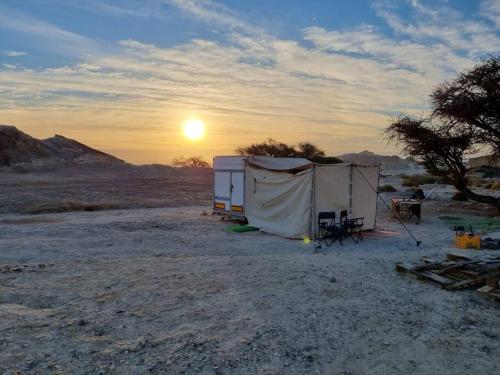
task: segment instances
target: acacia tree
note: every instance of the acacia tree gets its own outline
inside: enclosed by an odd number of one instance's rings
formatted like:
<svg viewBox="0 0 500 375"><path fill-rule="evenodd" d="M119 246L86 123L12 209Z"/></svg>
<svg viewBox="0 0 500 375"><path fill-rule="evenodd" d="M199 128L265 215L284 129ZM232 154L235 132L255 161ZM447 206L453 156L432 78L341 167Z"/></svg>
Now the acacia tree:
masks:
<svg viewBox="0 0 500 375"><path fill-rule="evenodd" d="M181 157L173 160L173 165L176 166L181 167L202 168L207 168L209 167L209 163L204 160L201 156L195 156L187 158L184 158L182 155Z"/></svg>
<svg viewBox="0 0 500 375"><path fill-rule="evenodd" d="M256 156L285 157L296 158L305 158L316 163L331 164L339 163L342 161L335 157L325 155L325 152L315 145L308 142L300 142L295 146L280 142L278 142L270 138L262 143L255 143L245 147L239 147L236 151L239 155Z"/></svg>
<svg viewBox="0 0 500 375"><path fill-rule="evenodd" d="M404 154L417 160L432 174L440 177L446 182L452 184L469 199L493 205L500 211L500 198L476 193L468 187L467 169L464 162L466 157L479 151L487 152L496 158L500 153L500 57L496 56L484 61L471 70L459 74L456 79L442 83L431 95L432 113L428 119L415 119L408 116L401 116L392 122L386 131L387 139L401 145Z"/></svg>
<svg viewBox="0 0 500 375"><path fill-rule="evenodd" d="M431 95L431 101L433 109L432 117L439 120L450 129L469 131L473 136L473 142L477 145L487 145L495 155L500 153L500 56L495 56L484 61L471 70L459 74L456 79L442 83Z"/></svg>

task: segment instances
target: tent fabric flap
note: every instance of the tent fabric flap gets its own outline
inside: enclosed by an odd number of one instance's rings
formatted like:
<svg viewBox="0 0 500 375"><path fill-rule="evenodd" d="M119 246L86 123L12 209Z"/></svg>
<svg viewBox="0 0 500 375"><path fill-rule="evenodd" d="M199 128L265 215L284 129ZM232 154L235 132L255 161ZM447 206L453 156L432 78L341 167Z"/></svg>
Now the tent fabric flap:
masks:
<svg viewBox="0 0 500 375"><path fill-rule="evenodd" d="M302 170L311 168L314 164L312 162L306 159L302 158L280 158L272 157L256 156L245 158L245 161L249 164L255 167L261 168L273 171L283 171Z"/></svg>
<svg viewBox="0 0 500 375"><path fill-rule="evenodd" d="M315 206L314 233L317 237L317 217L320 212L335 212L337 216L337 221L340 216L340 211L345 210L350 210L350 186L351 166L344 164L334 164L332 165L315 165L314 172L314 195Z"/></svg>
<svg viewBox="0 0 500 375"><path fill-rule="evenodd" d="M259 168L246 164L245 202L246 216L250 225L257 227L266 232L289 238L303 238L309 235L312 197L312 169L307 169L301 172L294 174Z"/></svg>
<svg viewBox="0 0 500 375"><path fill-rule="evenodd" d="M352 182L352 217L364 217L364 224L363 229L368 230L375 229L378 193L377 195L379 179L379 166L367 166L353 165Z"/></svg>

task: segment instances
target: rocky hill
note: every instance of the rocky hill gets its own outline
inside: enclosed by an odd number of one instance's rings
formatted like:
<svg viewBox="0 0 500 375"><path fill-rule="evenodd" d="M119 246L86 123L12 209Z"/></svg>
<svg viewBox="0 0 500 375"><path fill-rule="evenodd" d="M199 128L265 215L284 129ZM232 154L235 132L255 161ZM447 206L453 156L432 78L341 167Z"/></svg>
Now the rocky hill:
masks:
<svg viewBox="0 0 500 375"><path fill-rule="evenodd" d="M0 125L0 167L30 166L37 167L69 163L84 164L96 163L103 164L124 164L125 162L113 156L87 146L74 140L59 135L43 140L37 139L21 131L14 126Z"/></svg>
<svg viewBox="0 0 500 375"><path fill-rule="evenodd" d="M362 164L376 164L380 163L382 172L386 174L399 174L403 173L410 174L423 172L423 168L414 161L410 159L404 159L396 155L386 156L388 155L379 155L369 151L365 151L358 153L350 153L338 156L343 162Z"/></svg>

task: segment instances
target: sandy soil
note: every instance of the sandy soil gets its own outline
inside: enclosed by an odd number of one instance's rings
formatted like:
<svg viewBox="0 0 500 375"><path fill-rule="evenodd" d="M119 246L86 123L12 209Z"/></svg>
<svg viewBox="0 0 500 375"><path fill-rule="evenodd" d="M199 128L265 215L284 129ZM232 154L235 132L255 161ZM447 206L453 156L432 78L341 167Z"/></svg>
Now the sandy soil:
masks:
<svg viewBox="0 0 500 375"><path fill-rule="evenodd" d="M447 292L434 285L395 272L394 261L414 262L424 255L440 258L452 250L453 233L432 213L434 203L426 203L422 224L409 226L424 243L417 249L397 223L389 220L385 209L379 211L378 228L400 231L400 236L385 238L370 237L360 244L349 242L313 253L313 245L256 232L239 234L226 231L229 224L207 214L209 207L202 206L61 213L34 215L3 214L0 218L0 365L1 371L18 370L23 373L122 374L152 373L229 374L497 374L500 367L500 322L499 305L473 291Z"/></svg>

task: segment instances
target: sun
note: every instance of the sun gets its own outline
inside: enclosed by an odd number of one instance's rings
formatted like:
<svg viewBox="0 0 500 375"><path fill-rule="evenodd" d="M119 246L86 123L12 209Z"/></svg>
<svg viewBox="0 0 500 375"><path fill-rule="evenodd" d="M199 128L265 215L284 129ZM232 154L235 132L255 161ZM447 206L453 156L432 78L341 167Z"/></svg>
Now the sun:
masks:
<svg viewBox="0 0 500 375"><path fill-rule="evenodd" d="M184 135L190 140L197 140L201 139L204 136L205 130L204 122L198 119L189 119L184 123L183 128Z"/></svg>

